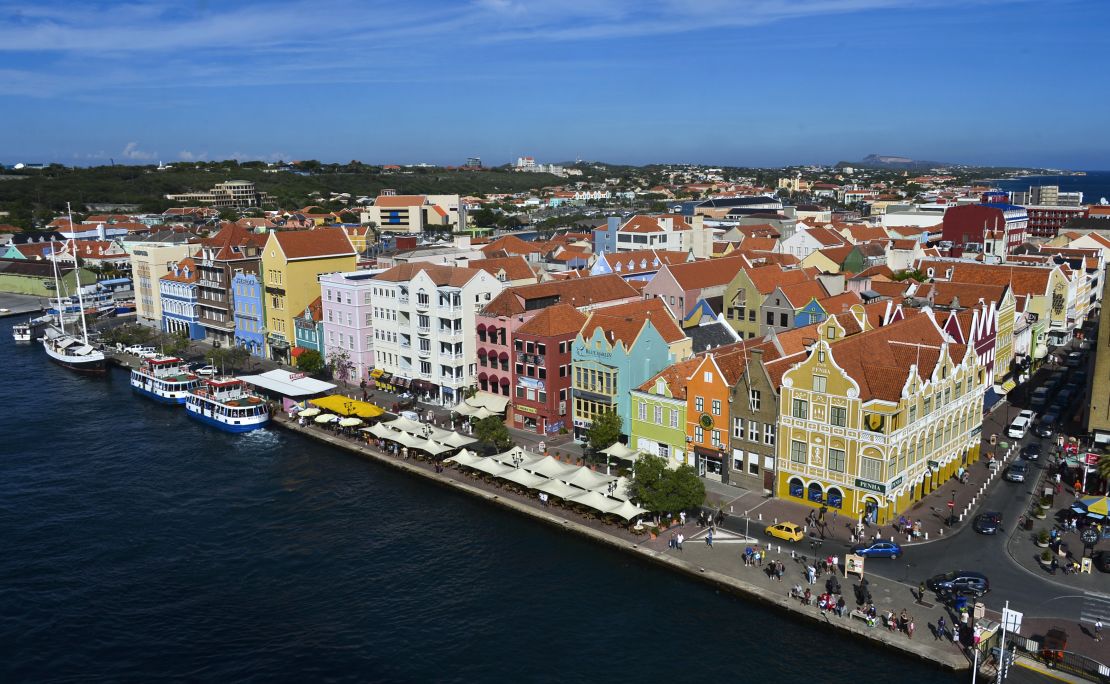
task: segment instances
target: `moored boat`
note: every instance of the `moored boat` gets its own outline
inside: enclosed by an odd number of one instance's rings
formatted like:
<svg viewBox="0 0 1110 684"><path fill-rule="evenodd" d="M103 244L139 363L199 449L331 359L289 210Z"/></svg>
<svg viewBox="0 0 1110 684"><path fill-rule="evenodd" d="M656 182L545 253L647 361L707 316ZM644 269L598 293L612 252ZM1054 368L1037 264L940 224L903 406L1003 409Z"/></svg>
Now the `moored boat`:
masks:
<svg viewBox="0 0 1110 684"><path fill-rule="evenodd" d="M187 414L197 420L229 432L240 433L266 427L271 417L266 403L262 398L248 390L244 382L236 378L221 377L203 380L198 387L188 392L185 404Z"/></svg>
<svg viewBox="0 0 1110 684"><path fill-rule="evenodd" d="M198 376L188 371L182 359L170 356L153 356L142 360L139 367L131 371L130 383L133 390L156 401L169 404L184 404L189 392L198 387L200 381Z"/></svg>
<svg viewBox="0 0 1110 684"><path fill-rule="evenodd" d="M87 342L87 337L81 338L68 334L57 328L50 326L45 329L45 334L42 339L43 346L49 358L57 364L79 373L97 375L105 374L108 368L105 355Z"/></svg>
<svg viewBox="0 0 1110 684"><path fill-rule="evenodd" d="M13 339L18 342L29 342L39 339L45 327L53 322L54 316L46 315L30 319L25 323L20 323L13 326L12 331Z"/></svg>

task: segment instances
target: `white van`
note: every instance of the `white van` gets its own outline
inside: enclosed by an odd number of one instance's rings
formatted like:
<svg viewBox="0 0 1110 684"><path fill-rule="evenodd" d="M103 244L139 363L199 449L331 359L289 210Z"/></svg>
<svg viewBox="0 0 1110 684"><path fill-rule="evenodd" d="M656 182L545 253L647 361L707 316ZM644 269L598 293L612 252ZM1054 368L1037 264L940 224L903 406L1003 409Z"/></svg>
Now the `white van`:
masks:
<svg viewBox="0 0 1110 684"><path fill-rule="evenodd" d="M1012 438L1017 439L1023 439L1027 431L1030 426L1031 422L1030 418L1020 414L1009 426L1007 430L1007 435Z"/></svg>

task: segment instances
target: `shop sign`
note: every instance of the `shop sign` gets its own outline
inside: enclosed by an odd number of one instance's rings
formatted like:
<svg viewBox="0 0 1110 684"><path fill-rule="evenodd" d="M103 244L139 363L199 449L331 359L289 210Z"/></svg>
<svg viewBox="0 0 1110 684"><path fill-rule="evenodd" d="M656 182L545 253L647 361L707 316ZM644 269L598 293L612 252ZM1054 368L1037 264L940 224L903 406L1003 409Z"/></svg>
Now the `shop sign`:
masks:
<svg viewBox="0 0 1110 684"><path fill-rule="evenodd" d="M537 409L528 406L520 405L514 405L515 411L524 413L537 414Z"/></svg>
<svg viewBox="0 0 1110 684"><path fill-rule="evenodd" d="M935 470L939 470L940 465L938 461L932 460L927 460L927 465L929 469Z"/></svg>
<svg viewBox="0 0 1110 684"><path fill-rule="evenodd" d="M545 383L542 381L531 378L520 376L517 379L518 384L527 388L544 391Z"/></svg>
<svg viewBox="0 0 1110 684"><path fill-rule="evenodd" d="M885 485L868 481L856 477L855 482L856 489L857 488L879 493L885 494L886 490Z"/></svg>
<svg viewBox="0 0 1110 684"><path fill-rule="evenodd" d="M900 476L892 481L889 485L889 489L894 489L900 486L904 480L904 476Z"/></svg>

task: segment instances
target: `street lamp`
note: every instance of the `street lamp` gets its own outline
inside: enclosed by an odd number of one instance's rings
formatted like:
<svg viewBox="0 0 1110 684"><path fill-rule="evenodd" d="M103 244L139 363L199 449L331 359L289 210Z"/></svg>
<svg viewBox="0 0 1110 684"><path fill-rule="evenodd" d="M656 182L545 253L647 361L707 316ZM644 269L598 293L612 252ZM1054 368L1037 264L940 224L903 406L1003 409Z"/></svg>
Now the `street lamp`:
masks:
<svg viewBox="0 0 1110 684"><path fill-rule="evenodd" d="M948 526L952 527L954 523L954 516L955 504L956 490L952 490L949 505L950 512L948 522Z"/></svg>

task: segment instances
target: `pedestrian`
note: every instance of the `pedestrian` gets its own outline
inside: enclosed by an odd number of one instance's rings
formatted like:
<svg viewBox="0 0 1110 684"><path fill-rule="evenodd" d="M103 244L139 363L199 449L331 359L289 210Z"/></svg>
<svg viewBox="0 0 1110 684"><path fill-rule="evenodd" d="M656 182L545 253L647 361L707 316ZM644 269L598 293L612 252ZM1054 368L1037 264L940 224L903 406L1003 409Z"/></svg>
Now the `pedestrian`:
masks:
<svg viewBox="0 0 1110 684"><path fill-rule="evenodd" d="M924 599L926 590L926 585L924 581L919 583L918 596L918 601L923 603Z"/></svg>
<svg viewBox="0 0 1110 684"><path fill-rule="evenodd" d="M712 548L713 536L713 531L714 530L710 529L706 537L705 536L706 545L710 548Z"/></svg>
<svg viewBox="0 0 1110 684"><path fill-rule="evenodd" d="M762 567L762 563L763 555L761 551L757 549L755 552L754 557L756 564L760 567Z"/></svg>
<svg viewBox="0 0 1110 684"><path fill-rule="evenodd" d="M683 547L682 545L684 541L684 536L680 533L676 536L677 545L677 549L682 552Z"/></svg>
<svg viewBox="0 0 1110 684"><path fill-rule="evenodd" d="M816 584L816 569L812 565L808 565L806 569L807 577L809 584Z"/></svg>
<svg viewBox="0 0 1110 684"><path fill-rule="evenodd" d="M668 542L668 548L673 548L671 549L677 548L676 534L673 531L670 535Z"/></svg>
<svg viewBox="0 0 1110 684"><path fill-rule="evenodd" d="M910 615L907 624L907 634L908 638L912 639L915 630L915 626L912 615Z"/></svg>
<svg viewBox="0 0 1110 684"><path fill-rule="evenodd" d="M684 511L680 511L679 515L680 519L680 524L683 526L687 525L686 524L686 512Z"/></svg>
<svg viewBox="0 0 1110 684"><path fill-rule="evenodd" d="M937 621L936 630L936 640L940 640L944 638L946 633L946 621L942 615Z"/></svg>
<svg viewBox="0 0 1110 684"><path fill-rule="evenodd" d="M1102 639L1101 633L1103 625L1100 619L1096 619L1094 626L1094 637L1095 641L1101 641Z"/></svg>

